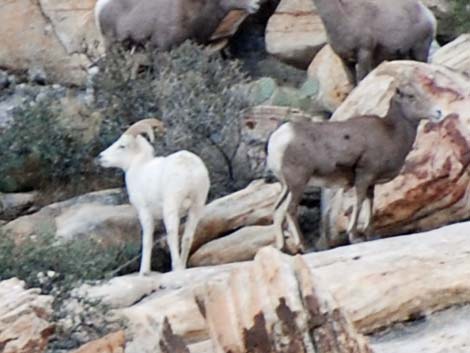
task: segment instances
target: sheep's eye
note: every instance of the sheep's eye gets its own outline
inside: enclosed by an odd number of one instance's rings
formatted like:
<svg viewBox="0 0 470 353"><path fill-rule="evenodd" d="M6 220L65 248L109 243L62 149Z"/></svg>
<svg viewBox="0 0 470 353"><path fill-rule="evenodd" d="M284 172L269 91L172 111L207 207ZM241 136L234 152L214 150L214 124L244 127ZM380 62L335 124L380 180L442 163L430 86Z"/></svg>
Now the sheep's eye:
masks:
<svg viewBox="0 0 470 353"><path fill-rule="evenodd" d="M126 147L124 145L120 145L119 144L118 149L123 149Z"/></svg>
<svg viewBox="0 0 470 353"><path fill-rule="evenodd" d="M416 97L412 94L409 94L408 97L409 99L413 99Z"/></svg>

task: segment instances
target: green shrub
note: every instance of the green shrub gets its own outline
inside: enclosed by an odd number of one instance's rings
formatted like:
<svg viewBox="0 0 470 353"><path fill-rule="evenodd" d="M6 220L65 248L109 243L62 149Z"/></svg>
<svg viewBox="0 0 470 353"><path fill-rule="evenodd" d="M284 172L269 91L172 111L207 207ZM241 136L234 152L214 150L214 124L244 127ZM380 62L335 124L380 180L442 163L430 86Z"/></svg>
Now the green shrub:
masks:
<svg viewBox="0 0 470 353"><path fill-rule="evenodd" d="M12 123L0 138L0 149L3 153L0 168L0 189L13 191L21 186L31 188L45 181L52 182L69 179L70 177L78 174L82 161L86 154L81 148L72 132L64 129L58 122L56 118L60 112L60 106L49 103L27 104L20 109L15 111Z"/></svg>
<svg viewBox="0 0 470 353"><path fill-rule="evenodd" d="M129 54L118 48L108 56L95 80L96 102L105 116L102 128L102 136L118 136L125 127L138 120L151 117L158 117L167 125L167 132L156 144L157 153L164 155L182 149L188 149L200 155L207 164L211 174L212 189L213 195L219 195L237 188L237 181L234 177L233 162L240 140L240 118L243 111L249 104L248 93L244 88L247 78L236 61L226 61L216 54L209 54L201 47L187 42L169 52L144 53L148 66L133 79L132 62Z"/></svg>
<svg viewBox="0 0 470 353"><path fill-rule="evenodd" d="M28 288L40 288L43 294L51 294L54 298L52 319L56 324L56 329L48 348L48 353L76 348L90 339L96 339L117 328L122 327L123 323L109 321L109 308L99 301L95 300L91 301L74 293L73 289L77 288L85 281L91 281L104 279L108 277L121 267L119 274L132 272L136 269L122 266L127 263L138 265L140 247L138 243L104 247L92 240L83 239L75 240L65 243L58 243L50 234L41 234L16 246L12 238L0 232L0 280L16 277L26 282ZM75 303L74 308L80 307L80 310L70 310L67 304L71 301ZM158 262L163 263L161 257Z"/></svg>
<svg viewBox="0 0 470 353"><path fill-rule="evenodd" d="M467 0L451 0L452 12L452 25L455 29L457 33L465 33L470 32L470 2Z"/></svg>
<svg viewBox="0 0 470 353"><path fill-rule="evenodd" d="M240 88L247 80L238 62L224 60L216 54L207 54L203 48L189 43L183 45L169 52L155 52L145 51L142 55L149 63L156 62L141 69L135 77L132 73L133 55L117 47L101 64L100 71L94 78L95 103L84 110L89 114L96 111L101 117L99 131L89 140L85 140L63 121L68 111L59 100L52 96L37 103L28 103L15 112L12 124L0 135L0 150L5 151L0 168L0 190L8 192L32 189L58 189L57 185L63 185L72 190L65 195L71 196L101 187L115 186L122 181L116 171L97 167L93 162L97 154L109 145L132 123L143 118L160 117L167 125L167 133L156 145L157 153L165 155L180 149L188 149L200 155L208 165L216 195L236 188L233 172L233 159L239 143L239 118L243 110L248 104L247 92ZM78 115L68 120L89 118Z"/></svg>
<svg viewBox="0 0 470 353"><path fill-rule="evenodd" d="M47 294L54 286L71 287L78 281L103 279L110 273L123 264L139 255L140 251L139 243L115 246L105 248L91 239L79 239L62 243L57 242L51 234L41 234L32 239L27 240L16 246L12 238L4 234L0 234L0 281L12 277L16 277L26 282L27 286L40 288ZM48 277L47 272L54 274Z"/></svg>

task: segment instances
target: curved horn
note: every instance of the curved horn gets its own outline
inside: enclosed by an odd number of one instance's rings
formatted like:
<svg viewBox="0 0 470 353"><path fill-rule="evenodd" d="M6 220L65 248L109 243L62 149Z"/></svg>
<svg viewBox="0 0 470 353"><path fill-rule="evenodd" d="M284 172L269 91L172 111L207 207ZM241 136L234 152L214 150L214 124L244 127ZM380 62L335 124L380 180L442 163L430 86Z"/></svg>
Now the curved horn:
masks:
<svg viewBox="0 0 470 353"><path fill-rule="evenodd" d="M123 134L128 134L134 136L145 133L149 138L152 143L155 139L154 130L155 129L159 132L165 132L164 124L160 120L153 118L144 119L137 122L130 126Z"/></svg>

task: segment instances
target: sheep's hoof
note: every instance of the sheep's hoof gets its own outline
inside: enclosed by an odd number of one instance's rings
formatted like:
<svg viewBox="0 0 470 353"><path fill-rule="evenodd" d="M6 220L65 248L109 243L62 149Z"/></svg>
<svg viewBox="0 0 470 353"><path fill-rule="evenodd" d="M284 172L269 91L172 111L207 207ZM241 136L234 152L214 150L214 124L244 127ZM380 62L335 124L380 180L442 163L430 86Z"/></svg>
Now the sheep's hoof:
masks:
<svg viewBox="0 0 470 353"><path fill-rule="evenodd" d="M367 240L367 238L365 236L352 234L350 233L348 236L350 244L356 244L361 243Z"/></svg>
<svg viewBox="0 0 470 353"><path fill-rule="evenodd" d="M289 237L286 242L285 246L283 250L285 252L292 255L297 254L301 254L305 253L305 248L304 244L300 243L294 243Z"/></svg>
<svg viewBox="0 0 470 353"><path fill-rule="evenodd" d="M176 264L176 262L172 264L172 270L173 272L177 271L181 271L185 270L185 267L182 263L178 262Z"/></svg>

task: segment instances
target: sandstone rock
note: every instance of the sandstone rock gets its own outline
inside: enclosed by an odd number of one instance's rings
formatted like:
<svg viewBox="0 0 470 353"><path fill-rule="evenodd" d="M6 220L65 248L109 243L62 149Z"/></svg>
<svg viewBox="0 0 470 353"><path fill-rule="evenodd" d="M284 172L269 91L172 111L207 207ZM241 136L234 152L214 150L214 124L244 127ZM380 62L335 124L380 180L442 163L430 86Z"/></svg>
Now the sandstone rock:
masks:
<svg viewBox="0 0 470 353"><path fill-rule="evenodd" d="M192 249L194 251L204 244L218 237L243 226L270 224L272 221L272 208L277 198L280 191L280 184L267 184L261 180L257 180L250 184L247 188L213 201L206 206L195 235Z"/></svg>
<svg viewBox="0 0 470 353"><path fill-rule="evenodd" d="M93 15L93 9L96 0L86 0L79 3L68 0L42 0L33 2L25 0L20 0L5 3L0 10L0 20L4 34L0 40L0 66L13 71L26 71L32 66L44 71L49 81L60 82L70 84L82 84L86 77L87 67L99 56L99 50L95 49L99 35L95 27Z"/></svg>
<svg viewBox="0 0 470 353"><path fill-rule="evenodd" d="M240 26L249 15L247 12L240 10L231 10L227 15L222 21L211 36L208 47L212 51L218 51L222 49L227 45L229 40L237 31Z"/></svg>
<svg viewBox="0 0 470 353"><path fill-rule="evenodd" d="M302 69L306 69L312 60L314 56L326 42L326 33L322 22L318 14L312 1L308 0L281 0L275 12L270 18L266 28L266 50L270 53L284 62L295 66Z"/></svg>
<svg viewBox="0 0 470 353"><path fill-rule="evenodd" d="M3 228L6 232L14 237L18 243L34 235L55 234L58 238L67 240L90 237L106 245L132 241L137 241L140 237L140 228L136 213L132 207L126 203L127 197L124 190L118 189L110 189L87 194L65 201L46 206L34 214L21 217L10 222Z"/></svg>
<svg viewBox="0 0 470 353"><path fill-rule="evenodd" d="M325 45L316 56L308 68L308 76L319 84L319 91L316 100L318 106L329 112L334 112L346 98L352 90L353 86L349 80L344 67L339 57L334 52L329 45Z"/></svg>
<svg viewBox="0 0 470 353"><path fill-rule="evenodd" d="M250 226L244 227L230 234L202 245L190 258L189 262L190 266L205 266L252 260L255 256L258 250L263 247L274 244L275 240L275 232L272 225L266 225L264 226Z"/></svg>
<svg viewBox="0 0 470 353"><path fill-rule="evenodd" d="M25 283L15 278L0 282L0 345L2 353L18 353L43 352L54 330L54 326L51 322L52 316L52 305L53 297L40 294L40 289L25 289Z"/></svg>
<svg viewBox="0 0 470 353"><path fill-rule="evenodd" d="M347 313L342 309L331 295L317 279L300 256L293 258L283 255L272 247L261 249L253 263L242 269L232 271L226 280L209 282L206 289L204 305L205 316L208 323L210 336L216 353L241 353L254 351L277 352L315 352L320 353L339 352L372 352L365 338L357 333Z"/></svg>
<svg viewBox="0 0 470 353"><path fill-rule="evenodd" d="M470 34L465 34L458 37L458 38L437 50L434 54L432 58L432 63L437 64L443 65L449 68L463 73L470 77Z"/></svg>
<svg viewBox="0 0 470 353"><path fill-rule="evenodd" d="M448 116L439 126L424 121L419 130L413 149L408 156L401 174L390 182L376 187L374 217L375 235L386 236L408 232L426 230L468 218L470 214L470 209L467 201L469 192L470 139L470 114L470 80L441 66L412 62L401 61L383 64L364 80L359 85L336 111L332 120L343 120L358 114L374 114L384 116L397 82L411 78L422 85L425 90L438 102ZM342 240L340 234L346 229L351 201L351 192L327 191L327 204L324 228L333 244Z"/></svg>
<svg viewBox="0 0 470 353"><path fill-rule="evenodd" d="M143 298L150 295L161 287L161 279L159 275L155 273L152 273L147 276L140 276L136 274L127 275L113 278L106 282L98 286L89 284L85 284L74 290L74 296L77 298L88 298L92 300L98 300L103 302L112 309L116 309L129 307L140 301Z"/></svg>
<svg viewBox="0 0 470 353"><path fill-rule="evenodd" d="M447 352L458 353L465 353L469 351L470 347L470 338L468 334L468 328L470 324L470 306L467 306L445 310L428 317L424 320L420 320L397 329L393 332L380 335L371 342L373 348L375 353L394 353L398 352L405 347L410 352L428 352L443 353Z"/></svg>
<svg viewBox="0 0 470 353"><path fill-rule="evenodd" d="M0 193L0 219L11 219L27 209L32 206L38 195L36 192L30 192L26 193L18 193L4 194Z"/></svg>
<svg viewBox="0 0 470 353"><path fill-rule="evenodd" d="M412 352L443 353L442 347L431 342L445 342L451 347L458 347L455 353L464 353L463 347L469 344L468 330L464 319L466 311L461 305L470 302L470 284L467 279L470 274L468 250L470 246L470 222L451 225L425 233L379 240L302 256L312 273L312 281L331 293L342 310L349 314L354 326L360 333L370 335L373 352L388 353L410 353L409 346L403 343L415 338ZM208 283L226 283L233 270L243 273L250 273L251 261L234 264L196 268L153 276L155 291L141 299L122 301L124 307L114 309L115 314L126 319L129 325L128 335L133 339L127 344L126 352L160 352L158 339L165 318L167 318L173 333L181 338L191 353L214 352L205 316L207 312L202 305ZM278 291L264 291L264 283L285 274L284 266L277 272L275 259L268 258L268 264L262 266L254 279L244 280L241 286L233 286L232 290L240 295L240 300L248 300L257 287L265 295L276 295L284 290L290 293L298 293L298 286L286 288L290 282L284 282ZM123 284L137 282L138 276L125 276L113 290L112 286L107 286L108 300L119 295ZM456 319L446 322L434 318L445 308L451 308ZM409 322L416 327L416 331L404 334L396 323ZM245 306L247 311L241 310L241 320L250 319L250 306ZM387 329L391 336L383 338L381 334L371 337L382 329ZM439 335L439 328L444 329L443 333L450 333L445 337ZM231 326L227 319L220 328ZM428 322L435 322L436 327ZM247 297L241 295L247 292Z"/></svg>
<svg viewBox="0 0 470 353"><path fill-rule="evenodd" d="M124 331L117 331L109 334L100 339L90 342L84 345L78 349L73 351L72 353L124 353L125 345L125 336Z"/></svg>
<svg viewBox="0 0 470 353"><path fill-rule="evenodd" d="M127 238L137 240L140 230L137 215L135 208L128 204L113 206L115 205L85 204L76 206L65 210L62 214L55 218L55 223L57 228L56 235L59 239L70 240L81 238L95 238L100 240L105 246L112 243L121 242Z"/></svg>

